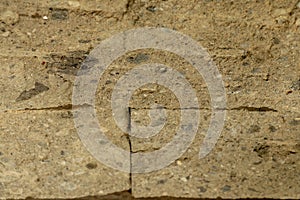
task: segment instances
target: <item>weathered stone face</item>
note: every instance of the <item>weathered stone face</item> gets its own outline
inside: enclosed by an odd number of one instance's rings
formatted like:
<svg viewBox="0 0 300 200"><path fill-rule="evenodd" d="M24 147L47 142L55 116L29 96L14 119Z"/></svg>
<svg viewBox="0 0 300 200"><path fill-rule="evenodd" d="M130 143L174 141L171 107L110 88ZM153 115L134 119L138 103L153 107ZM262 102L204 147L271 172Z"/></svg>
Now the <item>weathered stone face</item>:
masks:
<svg viewBox="0 0 300 200"><path fill-rule="evenodd" d="M298 1L255 2L233 1L136 1L126 0L108 1L32 1L2 0L0 4L0 92L0 199L39 198L78 198L85 197L130 199L134 197L159 197L163 196L197 198L300 198L300 135L300 85L300 46L300 7ZM91 51L102 41L126 30L142 27L165 27L186 34L205 48L220 71L226 91L227 108L224 128L214 148L206 157L199 159L199 150L202 145L207 132L212 114L211 99L205 80L187 60L173 53L152 49L138 50L126 53L111 63L99 81L95 97L95 116L100 122L102 131L112 143L130 153L130 161L132 165L134 154L152 152L162 148L175 137L183 110L197 110L200 114L199 126L195 137L186 152L172 163L161 170L139 174L118 171L97 160L84 145L77 132L72 107L76 109L83 105L72 105L72 97L75 79L79 69ZM200 108L181 108L179 101L170 89L153 83L145 85L134 92L123 118L129 130L133 123L146 126L151 124L151 112L164 108L166 116L164 126L158 134L149 138L139 138L128 135L117 126L111 106L111 98L116 84L125 74L136 67L148 63L160 63L173 68L185 77L195 91ZM161 106L153 109L152 104L157 104ZM165 73L166 69L162 68L160 73Z"/></svg>
<svg viewBox="0 0 300 200"><path fill-rule="evenodd" d="M27 197L44 198L65 198L95 195L101 195L129 189L129 175L109 168L96 161L83 146L78 137L73 123L71 111L67 110L31 110L15 111L11 110L6 112L1 113L1 154L0 158L1 166L1 172L0 176L1 184L1 197L10 198L23 198Z"/></svg>

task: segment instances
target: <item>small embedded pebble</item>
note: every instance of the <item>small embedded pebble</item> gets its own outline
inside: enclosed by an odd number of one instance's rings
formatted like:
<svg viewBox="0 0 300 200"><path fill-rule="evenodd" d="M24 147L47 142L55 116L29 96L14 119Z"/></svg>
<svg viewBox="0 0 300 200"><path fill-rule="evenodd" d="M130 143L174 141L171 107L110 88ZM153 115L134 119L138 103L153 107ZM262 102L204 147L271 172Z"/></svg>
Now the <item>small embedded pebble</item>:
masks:
<svg viewBox="0 0 300 200"><path fill-rule="evenodd" d="M203 193L207 191L207 189L205 187L201 186L200 185L199 189L201 193Z"/></svg>
<svg viewBox="0 0 300 200"><path fill-rule="evenodd" d="M89 169L93 169L97 168L97 164L95 163L89 163L85 166Z"/></svg>
<svg viewBox="0 0 300 200"><path fill-rule="evenodd" d="M117 22L117 19L113 17L108 18L106 21L109 25L110 24Z"/></svg>
<svg viewBox="0 0 300 200"><path fill-rule="evenodd" d="M64 189L68 191L72 191L77 189L77 185L71 182L68 182L66 181L61 184L59 185L63 188L61 189Z"/></svg>
<svg viewBox="0 0 300 200"><path fill-rule="evenodd" d="M80 43L87 43L91 42L91 40L87 40L81 39L77 41Z"/></svg>
<svg viewBox="0 0 300 200"><path fill-rule="evenodd" d="M165 180L160 180L159 179L158 184L163 184L167 181Z"/></svg>
<svg viewBox="0 0 300 200"><path fill-rule="evenodd" d="M131 56L126 59L128 62L136 64L139 64L148 60L149 58L150 57L146 54L138 53L140 54L138 54L134 57Z"/></svg>
<svg viewBox="0 0 300 200"><path fill-rule="evenodd" d="M296 20L295 25L299 27L300 27L300 18Z"/></svg>
<svg viewBox="0 0 300 200"><path fill-rule="evenodd" d="M259 132L261 128L257 125L251 125L249 129L248 130L249 133Z"/></svg>
<svg viewBox="0 0 300 200"><path fill-rule="evenodd" d="M275 132L277 130L276 127L275 128L272 124L271 126L270 124L269 129L271 132Z"/></svg>
<svg viewBox="0 0 300 200"><path fill-rule="evenodd" d="M64 20L68 19L68 10L66 9L53 9L53 11L51 17L53 20Z"/></svg>
<svg viewBox="0 0 300 200"><path fill-rule="evenodd" d="M186 182L189 180L185 177L183 177L179 179L182 180L180 181Z"/></svg>
<svg viewBox="0 0 300 200"><path fill-rule="evenodd" d="M163 73L167 71L167 68L163 67L161 69L160 67L160 72Z"/></svg>
<svg viewBox="0 0 300 200"><path fill-rule="evenodd" d="M262 163L262 159L260 157L252 163L255 165L257 165Z"/></svg>
<svg viewBox="0 0 300 200"><path fill-rule="evenodd" d="M295 126L300 125L300 121L299 118L294 118L292 121L291 120L289 124Z"/></svg>
<svg viewBox="0 0 300 200"><path fill-rule="evenodd" d="M223 192L226 192L231 190L231 186L227 185L225 185L222 189Z"/></svg>
<svg viewBox="0 0 300 200"><path fill-rule="evenodd" d="M47 124L43 124L44 127L48 128L51 127Z"/></svg>
<svg viewBox="0 0 300 200"><path fill-rule="evenodd" d="M279 8L281 9L277 9L273 11L273 15L277 17L280 16L288 15L289 11L287 9Z"/></svg>
<svg viewBox="0 0 300 200"><path fill-rule="evenodd" d="M293 82L291 86L290 87L291 89L296 91L299 90L300 90L300 79L298 80Z"/></svg>
<svg viewBox="0 0 300 200"><path fill-rule="evenodd" d="M179 167L180 166L182 165L182 162L178 160L176 163Z"/></svg>
<svg viewBox="0 0 300 200"><path fill-rule="evenodd" d="M73 8L78 7L80 6L80 2L76 1L68 1L68 5L71 7L75 7Z"/></svg>
<svg viewBox="0 0 300 200"><path fill-rule="evenodd" d="M146 8L147 10L151 12L154 12L158 9L154 6L150 6Z"/></svg>
<svg viewBox="0 0 300 200"><path fill-rule="evenodd" d="M0 21L4 22L5 24L10 25L16 24L19 20L19 16L18 13L12 12L14 11L7 10L3 12L0 15Z"/></svg>
<svg viewBox="0 0 300 200"><path fill-rule="evenodd" d="M3 33L2 34L3 37L7 37L11 34L9 33L11 32L7 31Z"/></svg>

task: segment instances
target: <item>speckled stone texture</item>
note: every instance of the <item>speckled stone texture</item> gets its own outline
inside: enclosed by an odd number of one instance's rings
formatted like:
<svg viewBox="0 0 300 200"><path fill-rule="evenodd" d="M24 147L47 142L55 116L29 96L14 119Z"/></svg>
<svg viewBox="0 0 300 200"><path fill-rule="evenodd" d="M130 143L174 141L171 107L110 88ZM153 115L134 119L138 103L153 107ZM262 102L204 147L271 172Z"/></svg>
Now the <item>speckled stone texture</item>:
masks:
<svg viewBox="0 0 300 200"><path fill-rule="evenodd" d="M99 0L95 1L73 0L68 1L0 0L0 7L0 120L0 199L48 198L115 199L126 199L155 197L167 200L172 197L191 198L300 198L300 13L300 4L299 0L250 1L128 0ZM145 174L134 174L118 171L108 167L94 158L81 142L75 128L72 111L72 95L75 77L81 64L89 53L103 40L123 31L140 27L166 27L187 35L205 48L220 71L226 90L227 103L225 125L221 135L213 151L203 159L199 159L199 150L208 128L211 115L211 101L205 81L186 60L169 52L150 49L129 52L113 62L104 73L100 80L95 98L96 114L106 135L114 144L134 154L153 151L162 147L173 138L179 122L181 109L195 109L193 108L180 108L178 100L168 88L152 84L146 85L135 91L129 105L131 112L126 121L146 125L150 123L149 113L154 102L166 107L167 119L165 126L158 135L144 140L139 138L129 137L117 127L111 111L111 95L117 81L128 71L139 65L147 63L162 63L177 70L184 75L196 92L199 104L200 118L200 125L193 143L181 157L164 169Z"/></svg>

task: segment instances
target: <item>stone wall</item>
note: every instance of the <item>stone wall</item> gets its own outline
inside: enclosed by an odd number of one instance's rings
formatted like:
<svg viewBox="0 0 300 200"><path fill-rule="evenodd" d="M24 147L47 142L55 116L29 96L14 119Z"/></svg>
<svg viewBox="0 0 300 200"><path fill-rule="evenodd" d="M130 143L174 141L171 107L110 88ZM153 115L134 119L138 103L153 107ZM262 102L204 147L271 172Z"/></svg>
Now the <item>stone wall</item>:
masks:
<svg viewBox="0 0 300 200"><path fill-rule="evenodd" d="M1 65L0 92L0 199L23 199L27 198L40 199L60 198L101 199L128 199L146 197L217 198L300 198L300 22L300 3L296 0L256 1L245 1L133 0L62 1L0 0L0 57ZM116 145L133 154L151 152L161 148L172 139L179 123L181 111L188 108L181 108L177 99L168 88L151 84L144 86L135 92L130 103L130 115L124 117L126 122L134 122L146 125L150 123L148 113L154 110L150 105L155 102L165 106L168 120L159 135L145 140L125 135L116 124L110 108L110 98L116 82L129 70L140 64L149 63L163 63L177 70L184 75L196 91L199 104L200 124L193 143L183 155L168 166L160 170L148 173L137 174L119 171L109 167L95 159L80 140L73 120L72 103L72 94L76 75L82 63L92 50L102 41L118 33L139 27L163 27L175 30L189 36L205 48L218 68L225 84L227 103L225 125L216 145L206 157L199 159L199 150L209 126L212 111L210 107L211 101L204 78L195 72L192 66L183 59L169 52L150 49L129 52L116 60L108 67L100 80L95 99L97 116L107 137Z"/></svg>

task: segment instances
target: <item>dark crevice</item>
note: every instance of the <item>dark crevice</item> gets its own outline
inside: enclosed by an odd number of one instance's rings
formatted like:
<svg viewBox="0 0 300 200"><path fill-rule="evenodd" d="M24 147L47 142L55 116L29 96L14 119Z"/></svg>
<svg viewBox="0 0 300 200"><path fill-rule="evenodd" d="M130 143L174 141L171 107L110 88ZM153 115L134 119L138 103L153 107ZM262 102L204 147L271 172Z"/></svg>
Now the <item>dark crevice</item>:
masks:
<svg viewBox="0 0 300 200"><path fill-rule="evenodd" d="M128 0L126 6L126 10L127 12L131 9L135 2L135 0Z"/></svg>
<svg viewBox="0 0 300 200"><path fill-rule="evenodd" d="M136 198L132 195L130 190L126 190L126 191L117 192L105 195L99 196L89 196L74 198L55 198L57 200L197 200L195 199L209 200L218 199L220 200L224 199L219 197L215 198L201 198L176 197L167 196L155 197L148 197ZM54 198L40 198L27 197L26 200L54 200ZM249 200L256 199L258 198L239 198L242 200ZM272 198L259 198L257 199L266 200L272 200Z"/></svg>
<svg viewBox="0 0 300 200"><path fill-rule="evenodd" d="M153 110L158 109L158 110L162 109L171 110L210 110L210 108L199 108L195 107L183 108L170 108L163 106L154 108L147 107L135 108L131 108L131 110ZM220 110L226 110L224 109L217 109Z"/></svg>
<svg viewBox="0 0 300 200"><path fill-rule="evenodd" d="M45 111L49 110L51 111L70 110L85 107L89 107L93 105L87 104L78 105L66 104L66 105L56 106L51 107L33 108L28 108L13 110L6 110L3 112L9 112L9 111L13 112L24 111L40 111L45 110ZM144 107L140 108L135 108L129 107L128 110L128 132L130 132L131 126L131 111L134 110L150 110L157 109L176 110L211 110L211 108L198 108L194 107L186 108L169 108L165 107L151 108ZM266 107L260 107L242 106L238 106L240 107L228 108L230 109L224 108L215 108L215 110L220 111L221 111L228 110L226 111L235 110L245 110L251 112L278 112L278 110L272 108Z"/></svg>
<svg viewBox="0 0 300 200"><path fill-rule="evenodd" d="M35 108L26 108L22 110L27 111L29 110L31 111L38 110L71 110L72 108L72 104L68 104L64 105L51 107Z"/></svg>
<svg viewBox="0 0 300 200"><path fill-rule="evenodd" d="M252 107L244 106L240 106L235 108L229 109L232 110L245 110L251 112L277 112L279 111L272 108L266 107Z"/></svg>
<svg viewBox="0 0 300 200"><path fill-rule="evenodd" d="M89 107L93 105L86 104L78 105L67 104L65 105L49 107L35 108L28 108L13 110L6 110L3 112L14 112L31 111L60 111L64 110L69 111L73 109L83 108L84 107Z"/></svg>
<svg viewBox="0 0 300 200"><path fill-rule="evenodd" d="M128 0L125 6L125 10L122 14L122 18L124 18L125 14L129 13L134 3L135 3L134 0Z"/></svg>
<svg viewBox="0 0 300 200"><path fill-rule="evenodd" d="M129 144L130 152L130 170L129 177L130 187L129 191L131 195L132 193L132 146L130 137L131 127L131 107L128 107L128 119L127 134L127 139Z"/></svg>
<svg viewBox="0 0 300 200"><path fill-rule="evenodd" d="M221 111L228 110L226 111L235 110L245 110L251 112L278 112L278 110L272 108L266 107L260 107L242 106L238 106L240 107L228 108L215 108L216 111ZM158 109L175 110L213 110L210 108L198 108L194 107L184 108L168 108L164 106L160 107L154 108L141 107L143 108L130 108L133 110L151 110Z"/></svg>

